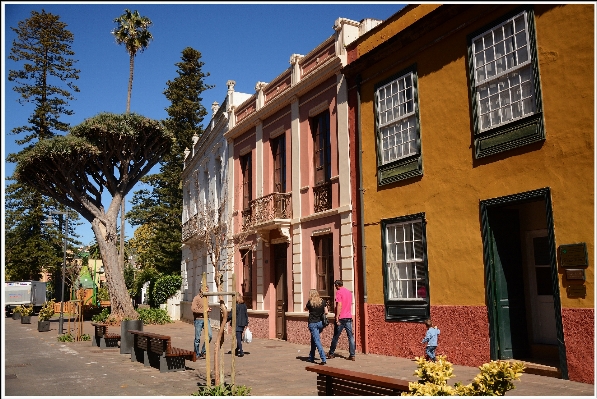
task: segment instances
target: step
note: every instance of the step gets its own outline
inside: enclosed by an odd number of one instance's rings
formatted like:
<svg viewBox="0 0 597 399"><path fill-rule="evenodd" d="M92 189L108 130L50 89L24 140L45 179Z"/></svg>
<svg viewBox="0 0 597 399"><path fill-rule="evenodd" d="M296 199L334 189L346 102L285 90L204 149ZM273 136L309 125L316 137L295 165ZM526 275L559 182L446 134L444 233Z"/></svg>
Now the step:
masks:
<svg viewBox="0 0 597 399"><path fill-rule="evenodd" d="M552 366L521 360L510 359L509 362L523 362L525 367L524 373L529 374L545 376L550 377L562 379L561 372L559 367Z"/></svg>

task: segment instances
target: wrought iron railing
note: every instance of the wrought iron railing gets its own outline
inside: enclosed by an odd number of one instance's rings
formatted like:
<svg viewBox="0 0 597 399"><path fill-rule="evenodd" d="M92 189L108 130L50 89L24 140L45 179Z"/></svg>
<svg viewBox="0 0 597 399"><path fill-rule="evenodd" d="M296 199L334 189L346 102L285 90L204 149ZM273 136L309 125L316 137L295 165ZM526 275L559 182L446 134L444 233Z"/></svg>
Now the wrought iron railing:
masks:
<svg viewBox="0 0 597 399"><path fill-rule="evenodd" d="M249 209L242 211L243 225L243 231L257 224L260 224L277 219L288 219L292 218L291 198L291 193L272 193L249 202Z"/></svg>
<svg viewBox="0 0 597 399"><path fill-rule="evenodd" d="M252 224L252 220L251 209L250 207L240 212L242 213L241 214L242 218L242 230L245 231L251 228Z"/></svg>
<svg viewBox="0 0 597 399"><path fill-rule="evenodd" d="M314 201L314 211L315 213L324 211L332 208L331 183L332 182L326 182L320 184L313 187Z"/></svg>
<svg viewBox="0 0 597 399"><path fill-rule="evenodd" d="M182 231L182 242L186 242L194 237L198 237L204 233L204 227L199 219L199 214L195 214L188 219L184 224L183 222Z"/></svg>
<svg viewBox="0 0 597 399"><path fill-rule="evenodd" d="M197 215L194 215L189 218L184 224L183 222L182 231L182 242L186 242L187 241L193 236L197 234L198 230L198 224L197 219L198 219Z"/></svg>

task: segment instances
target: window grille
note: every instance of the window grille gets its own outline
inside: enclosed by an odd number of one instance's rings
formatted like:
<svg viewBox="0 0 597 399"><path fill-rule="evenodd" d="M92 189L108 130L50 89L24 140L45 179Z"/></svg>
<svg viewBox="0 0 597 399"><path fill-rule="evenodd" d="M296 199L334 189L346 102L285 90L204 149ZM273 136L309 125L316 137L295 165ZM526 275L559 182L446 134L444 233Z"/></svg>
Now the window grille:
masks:
<svg viewBox="0 0 597 399"><path fill-rule="evenodd" d="M535 99L536 97L532 77L531 53L529 43L529 33L526 10L493 28L477 36L472 39L474 67L474 78L477 95L476 99L479 111L478 125L481 132L488 130L535 113L536 109Z"/></svg>
<svg viewBox="0 0 597 399"><path fill-rule="evenodd" d="M387 292L389 300L414 299L424 299L427 297L426 286L426 268L424 264L423 238L422 235L422 219L400 223L390 224L386 226L386 252L387 282L388 286Z"/></svg>

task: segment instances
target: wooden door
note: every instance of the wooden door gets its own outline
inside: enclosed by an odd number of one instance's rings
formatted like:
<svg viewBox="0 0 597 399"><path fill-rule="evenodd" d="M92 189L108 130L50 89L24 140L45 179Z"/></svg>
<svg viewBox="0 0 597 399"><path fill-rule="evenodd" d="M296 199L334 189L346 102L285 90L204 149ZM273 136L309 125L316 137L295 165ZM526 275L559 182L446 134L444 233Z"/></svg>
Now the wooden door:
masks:
<svg viewBox="0 0 597 399"><path fill-rule="evenodd" d="M519 359L528 356L529 351L527 333L523 275L522 270L522 260L520 240L519 217L518 210L498 209L488 211L489 223L490 258L490 266L492 270L494 285L494 310L496 315L498 354L498 359Z"/></svg>
<svg viewBox="0 0 597 399"><path fill-rule="evenodd" d="M285 314L288 310L287 295L287 250L288 244L285 243L273 245L275 276L276 308L276 338L283 340L286 340L286 325Z"/></svg>

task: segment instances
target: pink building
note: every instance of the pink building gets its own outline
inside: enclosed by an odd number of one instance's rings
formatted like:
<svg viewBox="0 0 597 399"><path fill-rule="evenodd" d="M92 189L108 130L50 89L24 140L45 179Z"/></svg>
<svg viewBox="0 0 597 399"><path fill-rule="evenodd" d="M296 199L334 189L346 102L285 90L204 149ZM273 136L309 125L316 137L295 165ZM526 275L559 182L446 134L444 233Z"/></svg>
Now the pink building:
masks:
<svg viewBox="0 0 597 399"><path fill-rule="evenodd" d="M249 308L250 326L256 337L273 338L308 344L310 339L307 323L308 312L304 311L310 289L315 288L333 305L335 279L343 279L345 287L354 293L357 282L353 262L353 237L350 186L347 86L340 69L346 64L345 46L380 21L365 20L360 23L345 19L338 19L334 27L335 33L306 55L293 54L290 58L290 67L269 83L257 82L255 94L231 111L230 128L224 135L229 144L229 199L232 204L235 231L250 233L235 255L236 290L242 292ZM323 344L329 346L333 329L328 327L323 334ZM348 348L345 334L338 347Z"/></svg>

